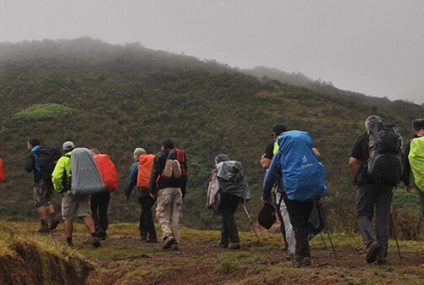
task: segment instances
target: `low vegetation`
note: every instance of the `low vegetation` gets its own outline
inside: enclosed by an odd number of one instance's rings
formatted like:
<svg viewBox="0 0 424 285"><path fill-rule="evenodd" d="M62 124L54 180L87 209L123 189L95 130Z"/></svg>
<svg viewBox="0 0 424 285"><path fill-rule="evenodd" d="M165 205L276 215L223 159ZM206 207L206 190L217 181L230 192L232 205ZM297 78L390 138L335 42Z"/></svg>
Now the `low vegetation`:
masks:
<svg viewBox="0 0 424 285"><path fill-rule="evenodd" d="M323 234L326 244L318 235L311 243L313 266L306 268L297 268L285 259L286 252L281 249L282 239L281 234L259 231L260 241L256 241L256 236L251 232L241 232L242 250L219 249L217 242L219 235L219 231L205 231L183 228L181 242L179 251L163 251L160 244L149 244L139 241L137 224L112 224L108 232L109 236L99 249L92 248L86 230L82 224L76 224L73 249L65 248L61 224L56 232L50 235L35 235L34 230L38 226L34 223L12 222L0 222L0 234L2 242L0 246L0 263L4 266L5 259L11 264L17 264L22 255L30 253L32 257L26 256L26 262L31 262L39 256L44 256L39 266L39 275L33 274L28 277L41 279L27 279L21 283L5 283L9 284L39 284L36 280L43 280L43 284L192 284L371 284L419 284L424 276L424 264L422 258L424 252L422 236L419 241L399 241L402 259L399 258L395 241L390 240L389 257L390 264L382 266L366 264L364 251L359 235L336 233L331 234L338 258L336 258L329 244L327 234ZM7 276L15 276L14 272L26 272L20 267L8 267L7 271L0 272L0 278ZM52 279L51 270L55 270L57 276ZM63 282L58 281L61 277L68 278ZM50 271L44 269L46 265L50 266Z"/></svg>
<svg viewBox="0 0 424 285"><path fill-rule="evenodd" d="M252 75L216 62L202 61L192 57L151 50L137 44L118 46L87 38L74 40L40 41L12 44L0 44L0 156L5 162L6 182L0 185L0 214L3 219L23 220L34 217L31 194L32 176L23 172L22 165L26 155L26 139L37 136L44 144L60 147L65 140L73 140L77 146L93 147L110 154L119 171L120 185L119 191L111 196L110 218L112 222L135 222L138 218L139 206L135 199L127 202L122 198L129 167L132 162L131 153L135 147L141 146L153 153L158 152L160 141L169 136L188 153L188 191L184 200L185 226L201 229L218 229L219 220L204 207L206 188L215 155L222 152L243 163L253 196L248 206L253 217L261 207L261 186L264 173L258 161L270 139L270 130L275 123L283 122L290 128L308 130L313 137L314 145L320 149L326 170L329 190L325 202L331 224L335 231L356 232L354 209L355 189L346 164L354 140L363 130L363 121L367 115L374 113L395 122L407 142L411 136L410 123L412 119L422 116L424 108L408 102L387 100L339 90L327 83L309 83L306 77L286 79L282 77L267 75L261 69ZM417 195L399 189L393 202L403 224L413 228L419 218L417 211L410 211L410 206L418 203ZM413 233L406 233L398 225L397 229L408 238L414 238L421 233L421 227L412 229ZM60 196L55 194L54 201L57 207ZM241 229L248 229L245 222ZM238 220L244 219L239 213Z"/></svg>

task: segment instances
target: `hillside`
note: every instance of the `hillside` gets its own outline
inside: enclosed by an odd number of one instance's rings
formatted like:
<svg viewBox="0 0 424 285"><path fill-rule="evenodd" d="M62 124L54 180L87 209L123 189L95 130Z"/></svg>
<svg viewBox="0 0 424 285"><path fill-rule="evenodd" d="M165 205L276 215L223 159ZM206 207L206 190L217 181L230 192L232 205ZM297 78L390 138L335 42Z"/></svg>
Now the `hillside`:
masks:
<svg viewBox="0 0 424 285"><path fill-rule="evenodd" d="M204 208L204 199L208 177L216 154L222 152L243 163L246 169L253 196L250 206L254 215L260 206L260 195L263 172L258 161L270 139L270 130L275 123L283 122L290 128L307 130L312 134L315 144L321 151L327 174L329 193L326 199L333 226L345 230L356 230L352 203L356 192L346 165L353 141L363 130L363 119L372 112L397 123L406 140L410 137L409 125L412 119L421 116L424 108L408 102L372 98L324 88L313 89L284 84L276 80L262 80L219 63L202 61L192 57L151 50L137 44L118 46L86 38L66 40L0 44L0 157L4 158L7 180L0 187L0 215L5 219L27 219L35 216L31 194L32 176L24 174L22 166L26 155L26 140L30 137L38 137L46 144L60 147L64 140L71 139L79 146L93 147L110 154L119 169L121 188L112 198L110 214L112 222L137 220L139 210L136 202L125 203L122 196L133 149L141 145L151 152L158 151L160 142L167 137L173 138L177 145L186 149L189 157L189 186L184 208L184 224L198 228L216 227L219 220ZM407 196L401 200L417 206L416 198Z"/></svg>
<svg viewBox="0 0 424 285"><path fill-rule="evenodd" d="M418 284L424 277L422 258L423 250L421 243L404 241L400 243L402 261L398 257L394 241L390 241L389 256L390 264L382 266L372 265L365 266L364 254L358 235L333 235L337 259L330 248L317 237L311 242L311 251L313 258L313 266L306 268L296 268L284 258L286 253L280 248L281 238L280 234L260 233L259 244L252 233L241 233L242 249L234 251L217 247L218 231L202 231L185 228L182 231L182 241L178 252L160 250L160 244L149 244L140 242L137 233L137 224L115 224L111 226L109 238L96 250L89 245L85 229L81 226L76 228L75 247L71 249L65 247L61 233L62 225L56 232L46 236L32 234L32 228L37 225L29 223L7 223L0 220L0 235L7 238L7 243L0 243L0 266L10 269L0 271L0 282L8 280L7 284L104 284L112 285L129 284L289 284ZM22 263L22 258L30 265L25 268L9 265ZM10 238L11 230L15 234Z"/></svg>

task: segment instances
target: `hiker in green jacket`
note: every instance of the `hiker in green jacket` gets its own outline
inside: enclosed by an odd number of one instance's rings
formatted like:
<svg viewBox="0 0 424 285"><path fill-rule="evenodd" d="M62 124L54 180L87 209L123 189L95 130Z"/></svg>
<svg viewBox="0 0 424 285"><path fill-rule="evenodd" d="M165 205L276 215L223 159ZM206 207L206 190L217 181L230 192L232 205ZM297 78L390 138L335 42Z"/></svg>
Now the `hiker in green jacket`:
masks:
<svg viewBox="0 0 424 285"><path fill-rule="evenodd" d="M424 135L424 119L417 119L412 122L412 127L414 134L414 138L405 146L404 155L404 166L403 181L405 185L408 192L410 192L415 188L419 196L421 204L422 215L424 218L424 188L419 186L417 182L420 178L424 181L423 176L424 178L424 164L421 168L418 166L423 164L418 163L414 175L410 175L412 174L411 164L409 156L411 152L411 144L414 139L417 142L421 140L422 142ZM411 183L411 176L414 176L415 183ZM424 153L420 152L419 154L420 157L424 157ZM420 151L418 149L416 151Z"/></svg>
<svg viewBox="0 0 424 285"><path fill-rule="evenodd" d="M100 240L95 230L95 225L91 216L90 203L90 195L71 194L71 179L72 175L71 170L71 155L72 151L75 147L71 141L67 141L63 145L64 154L58 161L52 175L52 181L56 192L62 193L62 215L64 220L66 243L66 245L71 246L73 245L72 239L73 225L73 219L78 217L82 218L90 233L92 238L92 244L95 248L100 246Z"/></svg>

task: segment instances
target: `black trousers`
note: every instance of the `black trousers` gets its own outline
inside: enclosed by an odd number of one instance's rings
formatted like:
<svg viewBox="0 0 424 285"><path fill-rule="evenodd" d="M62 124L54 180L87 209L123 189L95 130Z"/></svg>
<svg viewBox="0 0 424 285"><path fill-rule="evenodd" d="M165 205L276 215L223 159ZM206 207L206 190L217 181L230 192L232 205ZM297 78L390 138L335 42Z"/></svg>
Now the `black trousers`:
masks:
<svg viewBox="0 0 424 285"><path fill-rule="evenodd" d="M146 195L146 196L138 198L141 208L140 218L139 222L140 236L143 237L147 238L151 240L156 240L157 238L155 226L153 220L152 210L151 209L154 203L154 201L149 197L151 196Z"/></svg>
<svg viewBox="0 0 424 285"><path fill-rule="evenodd" d="M105 234L107 230L108 226L108 208L110 200L110 193L108 192L103 192L91 195L90 202L92 217L95 223L96 231L99 233Z"/></svg>
<svg viewBox="0 0 424 285"><path fill-rule="evenodd" d="M296 255L304 257L310 257L310 252L308 238L308 223L313 206L313 201L308 201L302 202L290 200L284 199L286 204L289 215L293 228L295 235L296 242L295 253Z"/></svg>
<svg viewBox="0 0 424 285"><path fill-rule="evenodd" d="M228 243L228 241L235 243L239 242L239 237L234 215L236 211L240 204L241 200L240 198L234 195L226 193L221 193L221 203L219 207L219 210L222 216L222 220L221 243Z"/></svg>

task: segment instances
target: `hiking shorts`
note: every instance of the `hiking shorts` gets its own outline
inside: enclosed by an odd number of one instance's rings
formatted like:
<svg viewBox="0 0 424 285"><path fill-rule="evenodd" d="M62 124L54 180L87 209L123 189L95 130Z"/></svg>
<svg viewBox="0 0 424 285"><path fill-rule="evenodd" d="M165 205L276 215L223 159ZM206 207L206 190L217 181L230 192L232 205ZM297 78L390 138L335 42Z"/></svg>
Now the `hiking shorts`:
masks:
<svg viewBox="0 0 424 285"><path fill-rule="evenodd" d="M74 218L81 217L91 216L90 203L90 195L77 195L79 194L74 195L68 192L65 192L62 197L62 216L64 220L73 220Z"/></svg>
<svg viewBox="0 0 424 285"><path fill-rule="evenodd" d="M53 191L53 187L52 183L47 183L42 180L38 182L34 182L33 189L33 194L34 206L37 208L44 206L48 206L50 204L51 198Z"/></svg>

